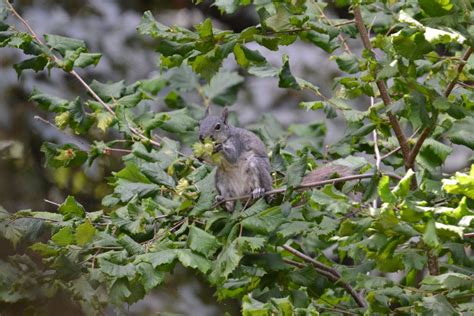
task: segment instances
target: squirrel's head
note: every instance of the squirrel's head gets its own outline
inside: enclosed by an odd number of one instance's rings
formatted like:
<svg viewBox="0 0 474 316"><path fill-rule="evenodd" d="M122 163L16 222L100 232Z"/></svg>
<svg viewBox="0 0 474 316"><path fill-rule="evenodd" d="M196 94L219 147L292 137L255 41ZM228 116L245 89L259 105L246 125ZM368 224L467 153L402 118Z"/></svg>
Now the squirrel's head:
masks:
<svg viewBox="0 0 474 316"><path fill-rule="evenodd" d="M206 115L199 123L200 128L199 131L199 138L202 143L206 138L210 138L214 142L219 143L223 143L229 137L230 131L230 127L228 124L228 111L226 107L221 115L222 116L210 115L209 112L209 106L206 110Z"/></svg>

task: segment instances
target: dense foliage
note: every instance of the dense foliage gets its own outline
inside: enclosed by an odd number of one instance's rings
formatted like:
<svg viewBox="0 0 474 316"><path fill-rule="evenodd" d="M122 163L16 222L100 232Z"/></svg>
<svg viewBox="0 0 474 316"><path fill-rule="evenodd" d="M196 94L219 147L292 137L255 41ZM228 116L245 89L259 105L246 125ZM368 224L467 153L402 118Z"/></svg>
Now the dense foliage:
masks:
<svg viewBox="0 0 474 316"><path fill-rule="evenodd" d="M18 248L18 253L0 261L0 302L25 304L25 310L61 291L77 302L86 314L100 314L109 303L120 307L137 301L163 282L178 263L199 273L215 288L218 299L240 298L244 315L297 315L381 313L451 315L474 310L472 249L474 224L474 167L450 176L441 171L455 144L474 149L473 61L470 57L474 38L471 0L335 1L338 6L347 8L354 19L329 19L325 13L327 2L312 0L218 0L213 4L229 15L244 6L253 6L261 22L238 33L216 29L208 18L192 30L160 24L150 12L145 12L137 32L152 39L159 56L160 76L135 82L84 82L75 69L97 65L102 55L89 52L84 41L51 34L37 35L6 0L0 1L0 47L16 48L31 56L14 66L19 76L25 71L65 71L78 80L88 97L68 100L35 89L29 98L45 111L55 113L55 125L66 132L92 136L97 140L87 149L71 144L43 144L46 168L85 168L116 151L123 153L123 167L108 178L113 193L103 197L101 210L87 210L71 195L53 212L26 210L10 213L0 207L0 235ZM260 77L276 77L280 88L311 91L315 100L301 103L299 111L324 111L328 119L343 117L347 124L344 138L324 148L325 123L295 124L285 129L270 115L265 115L251 127L264 141L270 151L274 187L286 189L268 204L262 199L249 206L244 200L231 215L214 204L214 168L184 153L197 141L197 126L207 106L231 106L244 80L243 73ZM291 74L289 57L284 55L280 66L269 63L264 51L275 50L300 40L328 52L328 62L336 62L341 72L332 85L332 96L323 95L317 84ZM329 160L350 168L361 177L299 190L303 175ZM151 102L162 102L169 110L158 114L148 110ZM241 69L237 72L222 67L225 58L233 58ZM354 105L356 100L368 103L364 111ZM354 43L365 48L359 53L352 52Z"/></svg>

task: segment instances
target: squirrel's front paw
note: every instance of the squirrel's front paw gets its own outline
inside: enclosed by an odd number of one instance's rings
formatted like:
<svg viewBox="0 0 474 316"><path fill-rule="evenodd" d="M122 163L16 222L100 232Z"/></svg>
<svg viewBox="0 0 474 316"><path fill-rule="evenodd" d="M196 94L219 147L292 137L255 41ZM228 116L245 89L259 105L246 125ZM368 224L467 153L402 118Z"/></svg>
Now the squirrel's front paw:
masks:
<svg viewBox="0 0 474 316"><path fill-rule="evenodd" d="M214 201L215 199L215 203L219 203L223 201L224 199L225 198L221 195L216 195Z"/></svg>
<svg viewBox="0 0 474 316"><path fill-rule="evenodd" d="M253 199L258 199L262 197L263 195L264 197L265 190L266 189L262 188L258 187L260 188L255 188L252 192L251 194Z"/></svg>
<svg viewBox="0 0 474 316"><path fill-rule="evenodd" d="M222 151L223 147L222 143L217 143L214 145L214 149L213 152L216 153Z"/></svg>

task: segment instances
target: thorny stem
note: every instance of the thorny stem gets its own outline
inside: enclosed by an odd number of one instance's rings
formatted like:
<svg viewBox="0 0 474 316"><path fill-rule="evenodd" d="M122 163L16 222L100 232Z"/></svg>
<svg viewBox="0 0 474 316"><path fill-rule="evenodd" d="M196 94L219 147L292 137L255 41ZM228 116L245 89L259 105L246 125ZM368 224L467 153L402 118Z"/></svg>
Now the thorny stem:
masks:
<svg viewBox="0 0 474 316"><path fill-rule="evenodd" d="M406 137L402 129L398 120L394 114L389 111L387 113L390 123L401 148L405 163L405 167L408 171L408 165L406 164L409 158L410 152ZM356 25L359 31L365 49L372 51L372 47L367 30L364 24L359 6L354 6L353 11L355 18ZM376 84L380 93L380 95L386 107L388 107L392 102L385 83L383 80L377 80Z"/></svg>
<svg viewBox="0 0 474 316"><path fill-rule="evenodd" d="M354 299L359 306L364 308L367 307L367 303L365 301L353 287L348 283L343 280L341 274L337 270L322 263L312 258L292 247L288 245L283 245L282 247L297 257L301 258L305 261L310 263L319 270L325 271L326 275L333 281L340 284Z"/></svg>
<svg viewBox="0 0 474 316"><path fill-rule="evenodd" d="M114 116L117 116L113 110L110 105L103 101L93 90L82 78L74 69L67 73L69 73L76 78L87 91L91 94L94 99L98 102L110 113ZM39 37L28 23L15 9L11 3L7 0L6 3L9 9L15 17L19 19L22 24L26 27L28 31L36 41L42 45L44 45L43 41ZM149 142L155 146L159 147L160 143L154 140L147 137L135 128L131 126L129 128L132 132L134 134L140 138ZM52 55L54 62L58 63L61 61L56 55Z"/></svg>

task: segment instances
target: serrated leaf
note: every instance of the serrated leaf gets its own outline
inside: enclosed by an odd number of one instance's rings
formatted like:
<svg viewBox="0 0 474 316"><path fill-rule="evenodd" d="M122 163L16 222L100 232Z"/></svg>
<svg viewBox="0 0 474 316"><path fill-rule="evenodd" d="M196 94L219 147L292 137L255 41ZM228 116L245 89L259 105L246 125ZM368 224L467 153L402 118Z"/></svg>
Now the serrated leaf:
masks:
<svg viewBox="0 0 474 316"><path fill-rule="evenodd" d="M357 58L356 59L355 55L344 53L336 57L336 61L338 65L341 70L350 74L353 74L359 72L359 66Z"/></svg>
<svg viewBox="0 0 474 316"><path fill-rule="evenodd" d="M135 275L136 271L136 269L134 265L130 263L124 265L113 263L105 259L101 258L99 258L99 260L100 270L104 273L110 276L115 278L119 278L124 277L131 278Z"/></svg>
<svg viewBox="0 0 474 316"><path fill-rule="evenodd" d="M396 187L393 189L392 193L399 198L403 199L404 198L409 194L410 190L411 183L412 178L415 174L412 169L409 169L406 173L404 177L400 180Z"/></svg>
<svg viewBox="0 0 474 316"><path fill-rule="evenodd" d="M74 235L71 227L63 227L56 233L51 237L51 240L56 244L60 246L67 246L73 244L75 239L74 240Z"/></svg>
<svg viewBox="0 0 474 316"><path fill-rule="evenodd" d="M456 121L451 128L446 134L446 135L453 143L466 146L472 150L474 150L474 119L471 115L462 119Z"/></svg>
<svg viewBox="0 0 474 316"><path fill-rule="evenodd" d="M177 254L175 249L166 249L168 250L164 250L153 253L148 253L140 255L138 255L135 259L134 263L136 264L140 262L147 262L149 263L155 268L162 265L167 265L173 263L177 257Z"/></svg>
<svg viewBox="0 0 474 316"><path fill-rule="evenodd" d="M287 177L288 175L288 185L289 187L293 187L298 186L301 182L304 174L307 167L307 157L306 155L300 158L299 158L289 166L287 170L288 170Z"/></svg>
<svg viewBox="0 0 474 316"><path fill-rule="evenodd" d="M233 104L236 100L238 89L240 85L244 80L238 73L234 72L230 72L225 70L221 70L215 75L211 79L209 83L203 87L204 94L211 100L215 103L222 106L229 105Z"/></svg>
<svg viewBox="0 0 474 316"><path fill-rule="evenodd" d="M203 230L199 228L194 226L190 226L189 230L189 234L187 242L188 247L192 250L200 253L209 258L220 248L220 244L214 235L210 234Z"/></svg>
<svg viewBox="0 0 474 316"><path fill-rule="evenodd" d="M447 157L449 156L453 149L451 147L444 144L431 138L425 139L425 141L421 149L417 158L424 166L431 168L435 168L443 164Z"/></svg>
<svg viewBox="0 0 474 316"><path fill-rule="evenodd" d="M423 11L429 16L436 17L445 15L450 13L454 7L453 3L449 0L418 0L418 2Z"/></svg>
<svg viewBox="0 0 474 316"><path fill-rule="evenodd" d="M78 246L84 246L91 242L94 237L96 230L94 226L88 221L86 221L80 225L76 228L75 237L76 242Z"/></svg>
<svg viewBox="0 0 474 316"><path fill-rule="evenodd" d="M291 88L297 90L301 90L301 88L297 81L297 80L292 74L290 69L289 60L287 55L283 55L283 64L280 70L279 75L279 82L278 86L282 88Z"/></svg>
<svg viewBox="0 0 474 316"><path fill-rule="evenodd" d="M140 262L137 266L137 271L140 277L140 281L144 288L147 293L149 291L165 281L165 273L161 271L154 269L152 265L144 262Z"/></svg>
<svg viewBox="0 0 474 316"><path fill-rule="evenodd" d="M392 39L393 45L396 52L402 56L411 60L423 58L423 56L433 50L432 46L425 38L424 34L420 32L416 32L411 34L407 32L402 31L393 36Z"/></svg>
<svg viewBox="0 0 474 316"><path fill-rule="evenodd" d="M41 109L53 112L60 112L60 111L65 109L69 103L69 101L64 99L53 96L43 93L36 89L33 89L33 91L30 96L29 100L32 101L37 102Z"/></svg>
<svg viewBox="0 0 474 316"><path fill-rule="evenodd" d="M58 210L60 213L64 215L64 219L66 220L71 218L78 217L83 218L85 214L85 210L83 206L79 203L77 202L73 196L68 196L64 202L59 206Z"/></svg>
<svg viewBox="0 0 474 316"><path fill-rule="evenodd" d="M123 80L113 83L102 83L98 81L95 80L94 79L90 85L91 89L103 100L107 102L111 101L112 99L116 100L120 98L124 92L125 90L125 84Z"/></svg>
<svg viewBox="0 0 474 316"><path fill-rule="evenodd" d="M390 178L387 176L383 176L380 180L378 186L378 193L382 201L386 203L393 203L395 202L397 198L396 197L392 192L389 185L390 183Z"/></svg>
<svg viewBox="0 0 474 316"><path fill-rule="evenodd" d="M100 59L103 55L99 53L80 53L78 58L74 61L74 66L77 67L81 68L85 68L91 65L95 66L99 63Z"/></svg>
<svg viewBox="0 0 474 316"><path fill-rule="evenodd" d="M206 274L211 268L211 262L209 261L205 258L200 255L197 254L188 249L177 249L176 251L178 259L183 266L188 267L199 270L202 273Z"/></svg>
<svg viewBox="0 0 474 316"><path fill-rule="evenodd" d="M61 55L64 56L66 55L66 51L75 51L81 48L86 49L85 41L81 40L57 35L49 34L45 34L44 37L46 44L50 47L55 49L60 52Z"/></svg>
<svg viewBox="0 0 474 316"><path fill-rule="evenodd" d="M422 238L424 243L433 249L438 247L440 245L438 237L436 231L436 225L435 220L431 219L426 223L425 228L425 230Z"/></svg>
<svg viewBox="0 0 474 316"><path fill-rule="evenodd" d="M145 11L143 15L140 23L138 27L137 28L138 32L143 35L149 35L153 37L156 37L159 33L164 32L166 32L169 28L166 26L160 23L155 20L151 11Z"/></svg>
<svg viewBox="0 0 474 316"><path fill-rule="evenodd" d="M40 71L44 69L48 63L48 59L42 56L38 56L23 61L14 65L13 67L17 73L18 77L20 77L23 71L27 69L30 69L35 71L36 72Z"/></svg>

